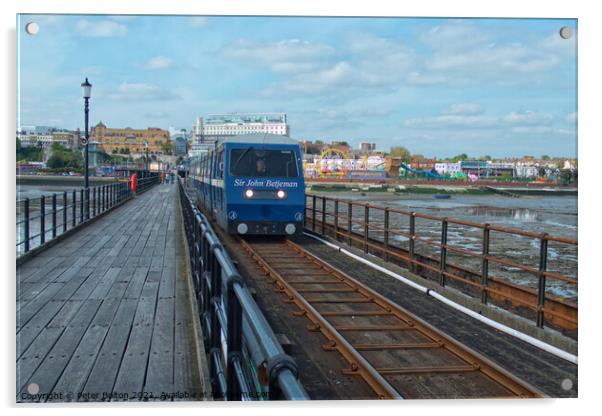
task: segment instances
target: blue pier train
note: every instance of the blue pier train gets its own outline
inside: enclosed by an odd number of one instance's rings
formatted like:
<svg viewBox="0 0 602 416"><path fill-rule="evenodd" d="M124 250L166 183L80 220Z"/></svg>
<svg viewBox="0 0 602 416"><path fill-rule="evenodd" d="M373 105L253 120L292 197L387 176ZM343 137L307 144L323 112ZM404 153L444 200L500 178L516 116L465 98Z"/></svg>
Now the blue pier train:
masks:
<svg viewBox="0 0 602 416"><path fill-rule="evenodd" d="M302 232L305 209L305 188L303 176L302 157L299 144L288 137L264 133L256 133L225 138L216 142L208 152L190 162L189 178L197 192L198 201L220 226L230 234L249 235L294 235Z"/></svg>

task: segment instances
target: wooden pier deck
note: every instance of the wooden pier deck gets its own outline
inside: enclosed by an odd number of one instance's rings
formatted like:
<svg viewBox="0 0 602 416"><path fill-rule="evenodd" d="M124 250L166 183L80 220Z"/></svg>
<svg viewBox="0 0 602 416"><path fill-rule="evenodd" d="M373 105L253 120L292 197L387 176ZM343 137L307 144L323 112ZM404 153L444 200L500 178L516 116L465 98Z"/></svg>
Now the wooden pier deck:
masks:
<svg viewBox="0 0 602 416"><path fill-rule="evenodd" d="M205 355L197 336L191 309L179 209L176 203L176 185L158 185L32 258L17 268L17 360L16 389L18 402L178 400L204 400L211 394L203 373Z"/></svg>

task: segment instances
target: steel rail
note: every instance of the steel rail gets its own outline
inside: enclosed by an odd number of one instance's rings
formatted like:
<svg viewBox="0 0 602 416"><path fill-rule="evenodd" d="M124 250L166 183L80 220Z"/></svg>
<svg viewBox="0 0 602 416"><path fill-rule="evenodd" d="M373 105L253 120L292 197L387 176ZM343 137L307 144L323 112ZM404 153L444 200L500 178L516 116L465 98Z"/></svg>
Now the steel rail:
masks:
<svg viewBox="0 0 602 416"><path fill-rule="evenodd" d="M356 374L360 375L375 392L380 399L401 399L403 398L372 366L358 351L354 349L348 341L290 284L274 269L244 240L239 240L242 246L249 254L260 266L266 272L270 275L279 288L285 292L290 300L296 304L312 322L316 330L320 330L329 342L328 346L337 349L349 364L352 371Z"/></svg>
<svg viewBox="0 0 602 416"><path fill-rule="evenodd" d="M322 272L335 278L328 283L344 283L349 290L323 289L311 290L293 287L293 283L322 284L322 282L307 282L286 280L274 267L278 267L278 262L266 258L277 252L261 253L254 249L252 244L240 239L243 248L270 277L278 287L278 291L285 294L289 301L301 309L296 316L305 316L311 321L310 330L318 330L327 338L328 343L322 347L327 350L337 350L346 360L352 368L343 370L344 374L361 376L380 398L402 397L400 393L387 381L386 376L409 374L419 374L426 376L431 373L449 373L480 372L499 386L511 396L520 397L543 397L542 393L533 388L483 356L441 332L352 277L330 265L289 240L282 246L291 249L307 261L307 266L317 266ZM329 293L334 291L340 293L352 292L363 297L362 303L373 303L381 308L381 312L363 312L364 316L395 316L402 324L390 325L333 325L327 320L328 316L351 316L349 312L338 311L318 312L312 304L324 302L333 303L358 302L360 298L334 299L328 301L304 297L304 293ZM369 363L359 351L375 351L413 349L423 349L427 351L442 347L465 364L431 367L426 366L394 368L384 367L376 367ZM352 344L341 334L351 331L406 331L416 329L430 341L423 343L396 343L376 345L364 344ZM276 258L285 258L279 254ZM353 312L355 316L363 315Z"/></svg>

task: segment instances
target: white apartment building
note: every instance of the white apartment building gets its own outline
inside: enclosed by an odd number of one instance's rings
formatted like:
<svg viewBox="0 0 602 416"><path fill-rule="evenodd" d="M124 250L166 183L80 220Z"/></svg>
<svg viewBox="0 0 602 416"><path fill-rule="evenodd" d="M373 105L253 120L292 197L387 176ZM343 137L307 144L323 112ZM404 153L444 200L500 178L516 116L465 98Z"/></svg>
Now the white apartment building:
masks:
<svg viewBox="0 0 602 416"><path fill-rule="evenodd" d="M524 164L522 163L517 163L515 166L515 176L521 178L533 178L538 176L539 172L538 166Z"/></svg>
<svg viewBox="0 0 602 416"><path fill-rule="evenodd" d="M285 113L225 113L221 114L211 114L204 117L198 117L195 123L192 127L192 145L189 154L192 156L198 155L206 150L207 146L222 138L251 133L267 133L288 136L290 132L287 122L287 117Z"/></svg>
<svg viewBox="0 0 602 416"><path fill-rule="evenodd" d="M289 136L289 127L287 123L287 117L285 113L228 113L226 114L214 114L203 117L199 117L193 129L194 136L203 136L205 139L209 137L232 136L251 133L266 133Z"/></svg>
<svg viewBox="0 0 602 416"><path fill-rule="evenodd" d="M449 175L451 176L456 174L462 171L460 162L455 163L451 162L443 162L439 163L435 163L434 167L438 174L443 175Z"/></svg>

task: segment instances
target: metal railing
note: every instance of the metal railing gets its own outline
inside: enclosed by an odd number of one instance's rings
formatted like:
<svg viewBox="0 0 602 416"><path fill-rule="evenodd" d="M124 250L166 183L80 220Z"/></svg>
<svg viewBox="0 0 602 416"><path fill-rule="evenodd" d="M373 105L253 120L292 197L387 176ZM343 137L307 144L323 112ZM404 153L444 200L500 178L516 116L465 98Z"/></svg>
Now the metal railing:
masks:
<svg viewBox="0 0 602 416"><path fill-rule="evenodd" d="M571 300L547 293L551 281L567 286L576 294L577 286L577 275L572 276L549 270L549 244L556 244L576 254L578 240L487 224L481 224L463 220L436 216L358 202L306 194L306 228L318 234L331 237L400 265L421 276L437 282L442 286L450 285L460 289L465 293L479 298L482 304L491 303L523 316L533 318L538 327L543 327L545 322L568 332L577 332L577 304ZM524 254L512 260L508 258L510 250L495 249L491 239L494 233L504 235L508 238L525 239L537 245L537 263L532 265L525 264ZM526 275L524 284L513 282L491 272L495 266L501 267ZM471 232L472 244L462 244L462 237ZM448 242L452 226L458 244ZM511 247L517 247L518 241L505 244Z"/></svg>
<svg viewBox="0 0 602 416"><path fill-rule="evenodd" d="M293 359L285 353L268 323L241 278L235 266L205 217L198 209L185 191L182 179L178 178L179 193L190 257L191 269L209 366L209 370L214 398L223 398L229 400L273 400L277 399L298 400L309 399L298 378L298 369Z"/></svg>
<svg viewBox="0 0 602 416"><path fill-rule="evenodd" d="M17 258L29 252L33 249L43 245L71 229L75 228L104 213L132 197L129 180L87 188L83 188L46 195L34 198L26 198L16 201ZM141 193L146 191L151 187L159 183L159 175L138 179L135 193Z"/></svg>

